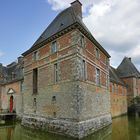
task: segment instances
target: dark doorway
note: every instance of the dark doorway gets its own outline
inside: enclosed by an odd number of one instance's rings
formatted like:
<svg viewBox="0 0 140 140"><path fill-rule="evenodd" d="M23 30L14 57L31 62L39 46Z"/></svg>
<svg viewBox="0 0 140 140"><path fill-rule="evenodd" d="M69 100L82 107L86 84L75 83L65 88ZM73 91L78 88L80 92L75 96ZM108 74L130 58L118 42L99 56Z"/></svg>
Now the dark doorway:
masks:
<svg viewBox="0 0 140 140"><path fill-rule="evenodd" d="M13 111L13 96L11 94L10 99L10 110L9 110L11 114Z"/></svg>

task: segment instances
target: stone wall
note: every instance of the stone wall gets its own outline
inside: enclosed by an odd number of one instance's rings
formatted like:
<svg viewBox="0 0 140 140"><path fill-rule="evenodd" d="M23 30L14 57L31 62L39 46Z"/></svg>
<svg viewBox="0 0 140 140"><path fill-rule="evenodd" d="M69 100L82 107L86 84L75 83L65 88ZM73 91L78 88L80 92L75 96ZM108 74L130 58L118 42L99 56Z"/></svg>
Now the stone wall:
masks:
<svg viewBox="0 0 140 140"><path fill-rule="evenodd" d="M15 110L18 116L22 116L22 111L23 113L22 107L23 109L22 104L22 100L21 85L21 81L17 81L17 82L10 83L2 86L1 89L2 89L1 92L1 100L2 98L1 106L2 110L9 110L9 105L10 107L9 103L10 103L9 101L11 96L15 97L14 98L13 101L14 105L13 106L14 112ZM16 93L8 94L8 90L11 89Z"/></svg>
<svg viewBox="0 0 140 140"><path fill-rule="evenodd" d="M51 42L47 44L36 50L38 55L36 62L32 59L34 52L28 55L24 59L24 91L23 89L24 97L24 114L22 122L23 126L36 126L40 128L44 128L50 131L58 133L62 133L70 136L80 138L89 134L111 123L110 106L109 90L108 79L109 72L108 67L109 63L106 63L108 59L103 52L99 50L100 54L100 59L96 57L96 47L90 40L85 37L85 48L80 48L79 41L81 34L78 30L74 30L57 39L58 50L55 54L51 54ZM33 93L33 69L37 68L38 74L38 93L36 94ZM100 69L100 83L98 86L96 83L96 68ZM57 64L58 68L58 80L57 83L54 79L55 75L54 70L54 65ZM40 124L40 117L42 122ZM44 125L39 126L43 123Z"/></svg>
<svg viewBox="0 0 140 140"><path fill-rule="evenodd" d="M109 115L105 115L93 118L94 119L91 119L79 122L73 121L66 119L50 119L44 118L39 115L40 116L30 115L24 115L23 119L22 120L22 125L24 125L26 127L30 127L34 129L40 129L44 131L51 132L76 138L82 138L104 127L109 125L111 121L111 116Z"/></svg>

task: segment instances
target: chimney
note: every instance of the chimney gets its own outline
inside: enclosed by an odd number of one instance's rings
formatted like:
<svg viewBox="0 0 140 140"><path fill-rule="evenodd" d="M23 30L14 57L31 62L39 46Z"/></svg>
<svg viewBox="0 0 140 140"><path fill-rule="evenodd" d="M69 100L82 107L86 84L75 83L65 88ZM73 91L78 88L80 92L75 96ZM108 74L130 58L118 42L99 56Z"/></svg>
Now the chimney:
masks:
<svg viewBox="0 0 140 140"><path fill-rule="evenodd" d="M78 15L82 20L82 5L80 1L79 0L75 0L75 1L71 3L71 7L72 6L74 10L76 15Z"/></svg>
<svg viewBox="0 0 140 140"><path fill-rule="evenodd" d="M131 57L129 57L130 62L131 61Z"/></svg>

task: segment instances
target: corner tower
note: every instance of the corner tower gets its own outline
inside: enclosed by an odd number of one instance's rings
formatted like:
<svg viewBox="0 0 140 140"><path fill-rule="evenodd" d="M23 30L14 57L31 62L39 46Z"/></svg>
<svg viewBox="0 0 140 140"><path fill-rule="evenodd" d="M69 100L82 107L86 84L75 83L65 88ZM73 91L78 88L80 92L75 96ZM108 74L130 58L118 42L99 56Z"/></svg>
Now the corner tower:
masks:
<svg viewBox="0 0 140 140"><path fill-rule="evenodd" d="M81 138L90 134L110 124L111 123L109 91L109 60L110 56L107 52L95 39L85 25L82 20L82 4L77 0L72 3L70 7L61 12L52 22L33 45L30 49L23 53L24 59L24 116L22 120L22 125L29 127L38 127L53 132L67 135L72 137Z"/></svg>

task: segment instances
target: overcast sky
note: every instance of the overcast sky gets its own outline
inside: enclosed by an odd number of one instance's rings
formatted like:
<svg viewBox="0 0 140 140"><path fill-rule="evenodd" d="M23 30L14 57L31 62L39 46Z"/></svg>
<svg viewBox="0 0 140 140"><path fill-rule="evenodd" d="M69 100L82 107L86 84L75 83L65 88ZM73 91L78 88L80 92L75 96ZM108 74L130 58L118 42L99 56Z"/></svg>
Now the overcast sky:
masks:
<svg viewBox="0 0 140 140"><path fill-rule="evenodd" d="M125 56L131 57L133 62L138 68L140 70L140 28L140 0L81 0L81 3L83 3L83 19L85 23L93 35L104 48L108 51L111 56L111 65L117 67ZM68 7L73 0L30 0L32 6L34 3L38 4L38 1L41 1L40 8L34 7L31 13L29 8L29 13L28 18L34 20L34 22L27 22L27 32L24 28L24 34L18 34L23 36L19 39L22 39L17 43L23 43L21 40L23 39L24 43L24 47L23 45L19 52L24 51L31 46L41 33L54 18L57 14L65 8ZM6 55L7 51L4 52L0 43L0 61L4 60L5 57L10 57ZM14 45L18 47L16 43L16 37L14 43ZM11 46L11 42L8 44L5 47ZM16 32L21 28L15 28ZM8 41L8 32L6 38ZM38 20L39 15L42 17ZM42 12L40 13L39 8ZM37 11L34 9L37 8ZM34 10L36 11L34 14ZM39 12L40 14L36 14ZM6 61L6 63L10 61ZM15 1L17 0L12 0ZM26 20L28 19L23 19ZM34 24L35 21L35 26Z"/></svg>

